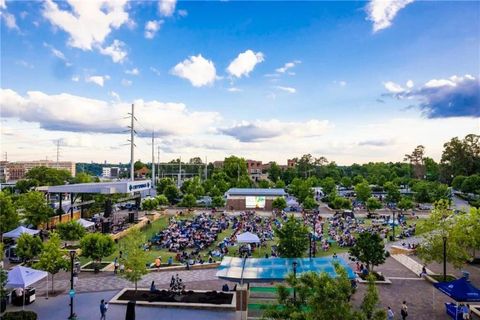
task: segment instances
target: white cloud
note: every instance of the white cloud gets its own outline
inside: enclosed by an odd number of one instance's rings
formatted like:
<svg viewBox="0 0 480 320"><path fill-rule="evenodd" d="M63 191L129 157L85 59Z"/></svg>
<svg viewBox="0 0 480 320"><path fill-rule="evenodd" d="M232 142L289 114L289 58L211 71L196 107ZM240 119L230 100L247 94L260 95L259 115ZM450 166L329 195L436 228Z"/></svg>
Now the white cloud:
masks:
<svg viewBox="0 0 480 320"><path fill-rule="evenodd" d="M160 0L158 4L158 9L161 15L168 17L173 15L173 14L175 10L176 2L178 1L174 0Z"/></svg>
<svg viewBox="0 0 480 320"><path fill-rule="evenodd" d="M133 82L130 80L124 79L123 78L121 82L122 86L123 86L127 87L132 85Z"/></svg>
<svg viewBox="0 0 480 320"><path fill-rule="evenodd" d="M72 10L61 10L56 3L51 0L45 0L43 11L43 16L55 26L63 30L69 34L68 45L84 50L91 50L95 46L101 46L108 35L111 33L112 29L117 29L129 21L129 14L124 10L128 0L121 0L109 1L105 0L91 1L83 1L67 0Z"/></svg>
<svg viewBox="0 0 480 320"><path fill-rule="evenodd" d="M50 49L51 53L56 57L62 60L67 61L67 60L64 54L59 50L52 46L47 43L44 42L43 44L46 48Z"/></svg>
<svg viewBox="0 0 480 320"><path fill-rule="evenodd" d="M150 70L158 76L162 75L161 74L161 73L158 69L154 67L150 67Z"/></svg>
<svg viewBox="0 0 480 320"><path fill-rule="evenodd" d="M229 92L242 92L243 90L239 88L235 87L231 87L227 89Z"/></svg>
<svg viewBox="0 0 480 320"><path fill-rule="evenodd" d="M399 11L415 0L371 0L366 8L367 14L367 19L373 22L373 31L376 32L383 29L387 28L391 26L393 20Z"/></svg>
<svg viewBox="0 0 480 320"><path fill-rule="evenodd" d="M201 54L197 56L191 56L187 59L182 62L178 63L170 72L174 75L189 80L193 86L198 87L209 85L213 84L216 78L216 70L213 62L204 58L203 58Z"/></svg>
<svg viewBox="0 0 480 320"><path fill-rule="evenodd" d="M110 56L115 63L123 63L124 59L127 57L127 53L125 49L125 43L119 40L115 39L111 45L105 48L99 48L99 52L104 55Z"/></svg>
<svg viewBox="0 0 480 320"><path fill-rule="evenodd" d="M140 70L139 72L138 68L134 68L130 70L126 70L125 73L129 75L138 75L140 74Z"/></svg>
<svg viewBox="0 0 480 320"><path fill-rule="evenodd" d="M23 96L10 89L0 89L0 101L2 101L2 117L22 120L26 122L37 123L44 129L77 132L118 133L122 133L130 120L123 118L130 110L132 104L125 102L110 102L82 97L64 93L56 95L50 95L37 91L29 91ZM165 103L154 100L150 101L135 100L135 116L143 125L137 128L137 133L141 136L150 136L153 128L161 136L173 136L194 135L204 132L215 123L222 120L217 112L199 112L191 111L182 103Z"/></svg>
<svg viewBox="0 0 480 320"><path fill-rule="evenodd" d="M103 87L106 80L108 80L111 78L107 75L103 76L98 76L98 75L96 76L91 76L86 78L85 81L89 83L93 83L98 85L99 86Z"/></svg>
<svg viewBox="0 0 480 320"><path fill-rule="evenodd" d="M80 78L79 76L74 76L70 79L75 82L79 82Z"/></svg>
<svg viewBox="0 0 480 320"><path fill-rule="evenodd" d="M148 21L145 25L145 29L144 34L145 38L149 39L153 39L155 36L157 32L163 24L164 22L164 20L151 20L153 21Z"/></svg>
<svg viewBox="0 0 480 320"><path fill-rule="evenodd" d="M178 11L178 15L181 17L186 17L188 15L188 11L183 9L179 10Z"/></svg>
<svg viewBox="0 0 480 320"><path fill-rule="evenodd" d="M287 92L293 94L294 92L295 94L297 90L296 89L292 87L278 86L277 85L276 89Z"/></svg>
<svg viewBox="0 0 480 320"><path fill-rule="evenodd" d="M0 9L6 9L6 1L4 0L0 0Z"/></svg>
<svg viewBox="0 0 480 320"><path fill-rule="evenodd" d="M239 78L243 76L248 76L250 72L254 69L257 64L264 61L264 55L261 51L256 53L251 50L247 50L244 52L239 54L228 66L227 71L230 75Z"/></svg>
<svg viewBox="0 0 480 320"><path fill-rule="evenodd" d="M345 87L347 84L347 82L343 80L338 80L340 81L335 80L334 82L333 80L333 83L338 85L342 87Z"/></svg>
<svg viewBox="0 0 480 320"><path fill-rule="evenodd" d="M6 26L10 29L14 29L19 30L19 29L16 23L16 19L14 15L5 11L0 11L0 16L4 21ZM6 9L6 6L5 7Z"/></svg>
<svg viewBox="0 0 480 320"><path fill-rule="evenodd" d="M301 63L301 61L297 60L296 60L289 62L285 63L283 67L277 68L275 71L278 73L284 73L288 70L292 68L296 65ZM290 75L294 75L296 73L294 73Z"/></svg>
<svg viewBox="0 0 480 320"><path fill-rule="evenodd" d="M408 80L406 83L406 87L410 89L414 87L414 82L412 80Z"/></svg>
<svg viewBox="0 0 480 320"><path fill-rule="evenodd" d="M33 64L30 63L24 60L17 60L16 63L17 64L22 66L26 68L32 69L34 68Z"/></svg>
<svg viewBox="0 0 480 320"><path fill-rule="evenodd" d="M394 82L390 81L384 83L384 87L391 93L400 93L405 91L405 89L400 85Z"/></svg>
<svg viewBox="0 0 480 320"><path fill-rule="evenodd" d="M110 91L109 94L109 95L117 101L120 101L120 97L118 93L114 91Z"/></svg>

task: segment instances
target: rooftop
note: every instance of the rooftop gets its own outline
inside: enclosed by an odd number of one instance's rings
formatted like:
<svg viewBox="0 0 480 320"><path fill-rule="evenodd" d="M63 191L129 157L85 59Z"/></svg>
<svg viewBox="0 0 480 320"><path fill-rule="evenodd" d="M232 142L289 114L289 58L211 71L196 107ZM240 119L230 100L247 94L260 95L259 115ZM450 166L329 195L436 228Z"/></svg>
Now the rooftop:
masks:
<svg viewBox="0 0 480 320"><path fill-rule="evenodd" d="M288 194L283 190L285 189L277 188L230 188L226 193L227 195L232 196L285 196Z"/></svg>

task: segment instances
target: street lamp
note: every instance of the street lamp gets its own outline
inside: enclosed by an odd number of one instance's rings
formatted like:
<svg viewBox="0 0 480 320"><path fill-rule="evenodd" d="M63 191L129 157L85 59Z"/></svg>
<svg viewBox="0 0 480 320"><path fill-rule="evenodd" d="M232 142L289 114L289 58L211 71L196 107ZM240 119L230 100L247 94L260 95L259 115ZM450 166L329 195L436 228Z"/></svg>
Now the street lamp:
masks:
<svg viewBox="0 0 480 320"><path fill-rule="evenodd" d="M293 298L295 304L296 302L296 278L297 266L297 262L295 261L291 264L293 265L293 269L294 277L295 281L293 289Z"/></svg>
<svg viewBox="0 0 480 320"><path fill-rule="evenodd" d="M68 319L71 320L75 319L75 316L73 312L73 300L75 295L74 284L74 261L76 253L76 251L74 250L70 250L69 252L71 263L71 274L70 281L71 287L69 292L70 300L70 315Z"/></svg>
<svg viewBox="0 0 480 320"><path fill-rule="evenodd" d="M395 241L395 209L393 209L392 212L392 227L393 237L393 241Z"/></svg>
<svg viewBox="0 0 480 320"><path fill-rule="evenodd" d="M444 234L443 239L443 281L446 282L446 273L447 275L446 267L447 263L446 259L447 251L447 238Z"/></svg>

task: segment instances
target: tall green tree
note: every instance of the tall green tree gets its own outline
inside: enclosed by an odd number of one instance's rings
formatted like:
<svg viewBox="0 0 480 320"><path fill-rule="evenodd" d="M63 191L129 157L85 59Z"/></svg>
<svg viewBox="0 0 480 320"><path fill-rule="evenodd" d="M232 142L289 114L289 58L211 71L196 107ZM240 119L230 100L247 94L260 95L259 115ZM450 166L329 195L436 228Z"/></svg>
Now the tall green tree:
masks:
<svg viewBox="0 0 480 320"><path fill-rule="evenodd" d="M19 217L11 197L10 195L0 190L0 239L3 239L3 233L7 232L19 226Z"/></svg>
<svg viewBox="0 0 480 320"><path fill-rule="evenodd" d="M144 244L145 240L144 234L137 228L132 228L129 232L124 241L122 241L122 247L123 255L120 262L124 264L125 268L125 272L120 274L123 277L129 281L133 282L135 286L135 292L137 289L137 283L142 279L144 275L149 274L146 266L148 262L149 258L147 254L143 249L142 245Z"/></svg>
<svg viewBox="0 0 480 320"><path fill-rule="evenodd" d="M452 138L450 141L445 143L441 159L441 174L444 180L450 183L451 176L456 176L461 175L468 176L480 172L480 135L472 134L468 134L462 141L457 137Z"/></svg>
<svg viewBox="0 0 480 320"><path fill-rule="evenodd" d="M367 279L368 281L367 290L363 299L361 306L362 314L358 316L358 319L375 320L382 320L386 319L386 313L384 310L378 309L379 297L378 291L375 285L375 278L373 275L369 275Z"/></svg>
<svg viewBox="0 0 480 320"><path fill-rule="evenodd" d="M308 228L299 221L294 218L293 215L290 215L280 228L275 228L275 234L278 239L278 252L281 257L288 258L292 258L303 257L304 254L308 247L309 243L308 232L309 234Z"/></svg>
<svg viewBox="0 0 480 320"><path fill-rule="evenodd" d="M39 185L46 186L61 185L68 181L71 177L70 172L66 170L60 169L50 168L41 166L39 167L35 167L29 170L25 175L26 179L38 181Z"/></svg>
<svg viewBox="0 0 480 320"><path fill-rule="evenodd" d="M66 258L63 251L60 248L60 238L58 234L54 232L51 232L48 241L44 245L43 249L39 257L39 261L35 265L36 268L49 272L52 276L51 280L52 284L51 288L52 292L55 292L54 287L54 276L61 270L67 270L69 266L68 260Z"/></svg>
<svg viewBox="0 0 480 320"><path fill-rule="evenodd" d="M223 170L230 179L232 181L238 181L242 176L246 176L248 175L247 168L247 164L245 160L245 159L234 156L231 156L224 159L223 168Z"/></svg>
<svg viewBox="0 0 480 320"><path fill-rule="evenodd" d="M366 204L367 211L370 212L377 210L382 208L382 206L381 202L377 199L373 197L371 197L367 199Z"/></svg>
<svg viewBox="0 0 480 320"><path fill-rule="evenodd" d="M282 172L281 168L280 167L276 162L272 162L269 169L268 170L268 179L275 183L280 179Z"/></svg>
<svg viewBox="0 0 480 320"><path fill-rule="evenodd" d="M27 233L22 233L17 240L17 244L16 253L20 258L28 264L30 264L30 261L36 257L40 254L43 248L43 244L40 238Z"/></svg>
<svg viewBox="0 0 480 320"><path fill-rule="evenodd" d="M43 193L35 191L31 191L21 195L17 202L19 207L23 209L23 216L29 225L30 224L36 227L49 221L50 217L54 214L54 210L48 205L46 201Z"/></svg>
<svg viewBox="0 0 480 320"><path fill-rule="evenodd" d="M69 222L61 223L57 224L56 227L58 233L61 239L67 241L75 241L79 240L84 236L86 232L84 227L77 221L67 221Z"/></svg>
<svg viewBox="0 0 480 320"><path fill-rule="evenodd" d="M225 206L225 201L223 197L221 196L214 196L212 199L212 207L216 208L220 208Z"/></svg>
<svg viewBox="0 0 480 320"><path fill-rule="evenodd" d="M159 194L163 194L166 187L171 185L174 186L175 186L175 182L170 178L163 178L159 180L157 184L157 193Z"/></svg>
<svg viewBox="0 0 480 320"><path fill-rule="evenodd" d="M169 204L169 200L168 199L165 195L161 194L160 194L155 197L155 198L157 202L158 205L161 206L165 206Z"/></svg>
<svg viewBox="0 0 480 320"><path fill-rule="evenodd" d="M325 194L329 194L330 193L336 188L336 184L334 179L330 177L326 177L328 178L323 179L321 183L322 190L323 190Z"/></svg>
<svg viewBox="0 0 480 320"><path fill-rule="evenodd" d="M89 183L94 182L94 177L84 172L78 172L75 177L71 179L71 182L74 183Z"/></svg>
<svg viewBox="0 0 480 320"><path fill-rule="evenodd" d="M287 203L284 197L278 197L273 200L272 205L273 208L278 210L280 211L286 208L287 207Z"/></svg>
<svg viewBox="0 0 480 320"><path fill-rule="evenodd" d="M163 193L168 200L170 204L175 204L175 203L180 196L180 193L178 189L175 185L167 185L164 190Z"/></svg>
<svg viewBox="0 0 480 320"><path fill-rule="evenodd" d="M399 189L397 185L396 185L392 182L389 181L384 184L384 189L385 189L387 193L386 197L386 201L389 203L395 203L399 202L401 198L401 194Z"/></svg>
<svg viewBox="0 0 480 320"><path fill-rule="evenodd" d="M364 202L365 202L370 198L372 193L369 185L368 182L364 181L356 185L355 188L356 198L361 201Z"/></svg>
<svg viewBox="0 0 480 320"><path fill-rule="evenodd" d="M380 236L376 233L366 232L361 232L357 237L355 245L351 247L349 251L350 255L366 265L368 271L373 271L373 267L384 263L386 258L386 252L383 241Z"/></svg>
<svg viewBox="0 0 480 320"><path fill-rule="evenodd" d="M415 208L414 207L414 204L411 198L406 197L402 197L398 203L397 206L400 210L404 211Z"/></svg>
<svg viewBox="0 0 480 320"><path fill-rule="evenodd" d="M312 196L307 196L302 203L302 207L306 210L310 210L314 209L318 207L318 204Z"/></svg>
<svg viewBox="0 0 480 320"><path fill-rule="evenodd" d="M183 198L181 202L180 201L180 206L182 206L190 209L196 205L196 197L192 194L186 194Z"/></svg>
<svg viewBox="0 0 480 320"><path fill-rule="evenodd" d="M341 181L341 185L346 188L348 189L352 187L352 179L350 177L346 176L342 177Z"/></svg>

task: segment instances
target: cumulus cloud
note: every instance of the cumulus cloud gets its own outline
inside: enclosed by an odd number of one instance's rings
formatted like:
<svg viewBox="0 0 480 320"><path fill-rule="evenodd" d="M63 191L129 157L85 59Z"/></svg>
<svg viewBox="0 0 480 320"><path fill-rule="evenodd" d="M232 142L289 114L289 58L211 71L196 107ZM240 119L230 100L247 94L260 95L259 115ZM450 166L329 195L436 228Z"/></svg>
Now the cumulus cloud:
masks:
<svg viewBox="0 0 480 320"><path fill-rule="evenodd" d="M100 53L111 57L113 62L118 63L122 63L127 56L127 53L125 47L125 43L119 40L115 39L111 45L107 47L103 48L100 47L99 50Z"/></svg>
<svg viewBox="0 0 480 320"><path fill-rule="evenodd" d="M174 0L160 0L158 4L158 9L160 14L167 17L172 16L175 10L176 2L178 1Z"/></svg>
<svg viewBox="0 0 480 320"><path fill-rule="evenodd" d="M85 81L89 83L93 83L99 86L103 87L106 80L108 80L111 78L107 75L103 76L98 76L99 75L95 76L91 76L86 78Z"/></svg>
<svg viewBox="0 0 480 320"><path fill-rule="evenodd" d="M371 0L368 4L366 8L367 14L367 19L373 22L373 31L376 32L383 29L387 28L391 26L393 20L399 11L415 0Z"/></svg>
<svg viewBox="0 0 480 320"><path fill-rule="evenodd" d="M227 68L227 72L232 76L239 78L243 76L248 76L250 72L254 69L256 65L264 61L264 55L261 51L256 53L251 50L246 50L245 52L241 53L231 62Z"/></svg>
<svg viewBox="0 0 480 320"><path fill-rule="evenodd" d="M219 132L225 135L230 136L242 142L256 142L278 138L286 137L293 138L313 137L323 135L331 126L327 120L315 120L315 119L304 122L284 122L274 119L273 120L263 121L258 120L254 122L249 122L245 121L231 127L219 129Z"/></svg>
<svg viewBox="0 0 480 320"><path fill-rule="evenodd" d="M139 68L134 68L130 70L126 70L125 73L129 75L139 75L140 73L138 69Z"/></svg>
<svg viewBox="0 0 480 320"><path fill-rule="evenodd" d="M38 123L42 129L78 132L109 133L122 133L130 121L124 117L129 112L131 107L130 103L116 102L110 102L82 97L64 93L56 95L50 95L37 91L29 91L24 97L11 89L0 89L0 97L2 112L2 118L12 118L27 122ZM143 124L137 128L138 135L149 136L153 129L161 136L170 136L190 134L196 134L202 132L220 120L219 114L215 112L196 112L188 110L184 103L165 103L154 100L150 101L135 100L135 113L137 120Z"/></svg>
<svg viewBox="0 0 480 320"><path fill-rule="evenodd" d="M196 87L200 87L213 84L216 78L216 70L213 62L204 58L200 54L197 56L191 56L178 64L172 68L170 72L174 75L188 80L192 85Z"/></svg>
<svg viewBox="0 0 480 320"><path fill-rule="evenodd" d="M391 81L389 81L384 83L384 86L387 91L391 93L400 93L405 91L405 90L401 85Z"/></svg>
<svg viewBox="0 0 480 320"><path fill-rule="evenodd" d="M127 87L132 85L133 82L130 80L126 79L122 79L121 83L123 87L124 86Z"/></svg>
<svg viewBox="0 0 480 320"><path fill-rule="evenodd" d="M145 24L144 37L148 39L153 39L160 28L163 25L164 21L162 20L151 20L153 21L149 21Z"/></svg>
<svg viewBox="0 0 480 320"><path fill-rule="evenodd" d="M277 85L276 89L286 92L291 93L291 94L296 93L296 89L292 87L278 86Z"/></svg>
<svg viewBox="0 0 480 320"><path fill-rule="evenodd" d="M288 72L286 71L292 68L296 66L295 65L299 64L302 62L299 60L293 60L295 61L288 62L284 64L285 65L281 67L276 69L275 71L278 73L283 73ZM295 73L291 74L294 75L294 74Z"/></svg>
<svg viewBox="0 0 480 320"><path fill-rule="evenodd" d="M53 25L63 30L69 34L68 45L84 50L91 50L95 46L101 46L108 35L111 33L112 29L118 29L124 24L129 22L129 16L125 9L128 0L123 0L109 1L105 0L93 1L85 1L67 0L72 11L60 9L56 3L51 0L45 0L43 10L43 16Z"/></svg>
<svg viewBox="0 0 480 320"><path fill-rule="evenodd" d="M455 76L445 79L433 79L428 81L422 86L418 88L413 88L413 83L405 89L400 86L395 86L395 91L389 90L397 99L415 99L419 101L418 107L426 117L431 118L464 117L480 117L480 84L479 80L469 74L462 76Z"/></svg>
<svg viewBox="0 0 480 320"><path fill-rule="evenodd" d="M0 11L0 16L5 23L6 27L10 29L14 29L19 30L19 29L16 23L16 19L14 15L6 11Z"/></svg>

